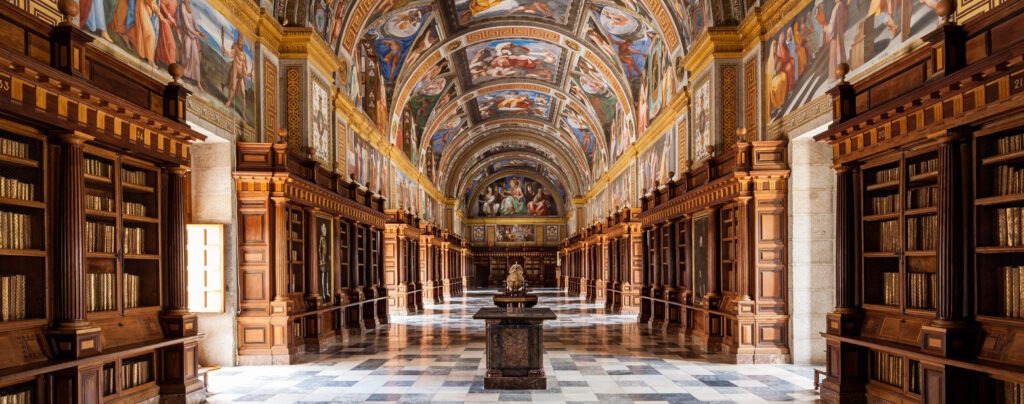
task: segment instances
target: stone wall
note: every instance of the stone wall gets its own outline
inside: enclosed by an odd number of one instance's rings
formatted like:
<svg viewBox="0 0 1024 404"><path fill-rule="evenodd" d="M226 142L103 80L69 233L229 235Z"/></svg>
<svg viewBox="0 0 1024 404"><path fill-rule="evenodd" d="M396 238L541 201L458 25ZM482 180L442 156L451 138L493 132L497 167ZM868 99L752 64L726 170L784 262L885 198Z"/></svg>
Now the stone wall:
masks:
<svg viewBox="0 0 1024 404"><path fill-rule="evenodd" d="M809 363L820 364L825 362L825 340L818 334L826 329L826 314L834 307L835 225L835 176L831 168L832 149L829 145L815 142L812 137L816 130L790 140L789 151L790 155L791 177L789 193L790 211L790 238L788 242L790 269L789 297L791 316L791 351L794 364Z"/></svg>

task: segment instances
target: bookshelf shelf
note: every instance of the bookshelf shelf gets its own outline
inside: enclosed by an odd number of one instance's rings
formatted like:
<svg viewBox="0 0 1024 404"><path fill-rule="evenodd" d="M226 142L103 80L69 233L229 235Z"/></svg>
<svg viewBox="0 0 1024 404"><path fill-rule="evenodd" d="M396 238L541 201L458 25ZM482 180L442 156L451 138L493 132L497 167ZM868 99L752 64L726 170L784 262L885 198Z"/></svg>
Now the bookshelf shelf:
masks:
<svg viewBox="0 0 1024 404"><path fill-rule="evenodd" d="M0 205L13 206L25 208L40 209L45 209L45 203L43 202L34 201L11 198L6 198L0 197Z"/></svg>
<svg viewBox="0 0 1024 404"><path fill-rule="evenodd" d="M158 218L149 217L141 216L130 216L126 215L121 218L127 222L158 224L161 220Z"/></svg>
<svg viewBox="0 0 1024 404"><path fill-rule="evenodd" d="M96 184L109 185L113 184L113 180L111 178L97 175L89 174L84 174L84 177L87 183L92 183Z"/></svg>
<svg viewBox="0 0 1024 404"><path fill-rule="evenodd" d="M123 259L136 260L159 260L160 256L156 254L125 254Z"/></svg>
<svg viewBox="0 0 1024 404"><path fill-rule="evenodd" d="M865 189L868 191L884 191L891 190L895 191L899 186L899 180L895 181L891 181L879 183L868 185Z"/></svg>
<svg viewBox="0 0 1024 404"><path fill-rule="evenodd" d="M1024 162L1024 150L983 158L981 160L981 166L988 166L1004 164Z"/></svg>
<svg viewBox="0 0 1024 404"><path fill-rule="evenodd" d="M938 210L934 207L927 207L925 208L909 209L904 212L904 216L918 216L935 215ZM867 220L867 218L864 219Z"/></svg>
<svg viewBox="0 0 1024 404"><path fill-rule="evenodd" d="M908 182L911 186L920 185L928 183L933 183L937 180L938 174L935 170L931 172L929 172L911 176L909 177Z"/></svg>
<svg viewBox="0 0 1024 404"><path fill-rule="evenodd" d="M979 254L1024 254L1024 246L1016 247L983 246L985 247L976 247L975 252Z"/></svg>
<svg viewBox="0 0 1024 404"><path fill-rule="evenodd" d="M863 256L866 258L898 258L899 254L896 252L864 252Z"/></svg>
<svg viewBox="0 0 1024 404"><path fill-rule="evenodd" d="M0 249L0 256L7 256L30 257L46 257L48 253L44 250L32 249Z"/></svg>
<svg viewBox="0 0 1024 404"><path fill-rule="evenodd" d="M117 212L111 212L98 210L86 209L85 211L87 218L101 218L112 219L117 218Z"/></svg>
<svg viewBox="0 0 1024 404"><path fill-rule="evenodd" d="M885 221L897 219L899 218L899 212L893 213L882 214L876 215L864 216L863 220L867 222Z"/></svg>
<svg viewBox="0 0 1024 404"><path fill-rule="evenodd" d="M39 166L39 162L35 160L23 158L2 154L0 154L0 165L17 167L38 168Z"/></svg>
<svg viewBox="0 0 1024 404"><path fill-rule="evenodd" d="M124 181L121 185L125 192L146 193L154 193L154 188L147 186L142 186L125 182Z"/></svg>
<svg viewBox="0 0 1024 404"><path fill-rule="evenodd" d="M1024 202L1024 194L1014 194L1010 195L1003 195L980 198L976 199L975 204L979 206L988 206L1009 205Z"/></svg>

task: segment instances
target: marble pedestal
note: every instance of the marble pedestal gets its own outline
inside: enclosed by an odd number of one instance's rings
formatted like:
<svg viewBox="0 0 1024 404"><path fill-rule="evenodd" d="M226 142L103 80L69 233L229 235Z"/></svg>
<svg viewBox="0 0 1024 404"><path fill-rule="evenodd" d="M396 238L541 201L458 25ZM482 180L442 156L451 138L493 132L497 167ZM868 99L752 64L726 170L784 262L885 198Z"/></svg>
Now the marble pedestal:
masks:
<svg viewBox="0 0 1024 404"><path fill-rule="evenodd" d="M486 334L487 348L485 389L546 389L546 378L543 368L543 321L557 318L550 308L536 308L514 309L486 307L479 310L472 318L487 320Z"/></svg>

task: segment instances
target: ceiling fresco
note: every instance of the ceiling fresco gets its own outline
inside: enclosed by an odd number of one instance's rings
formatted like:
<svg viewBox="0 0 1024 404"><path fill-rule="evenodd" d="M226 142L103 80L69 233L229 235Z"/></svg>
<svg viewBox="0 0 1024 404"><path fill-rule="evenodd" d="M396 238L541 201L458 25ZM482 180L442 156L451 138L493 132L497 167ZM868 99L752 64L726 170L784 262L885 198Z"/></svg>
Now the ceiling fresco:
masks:
<svg viewBox="0 0 1024 404"><path fill-rule="evenodd" d="M469 198L485 188L483 178L504 178L516 175L546 184L559 204L585 193L645 129L687 77L675 73L676 60L685 57L690 43L705 29L720 20L734 18L734 7L708 7L708 0L415 0L278 0L274 13L293 22L307 22L351 68L339 85L404 155L447 197ZM548 209L545 213L565 214L561 209Z"/></svg>

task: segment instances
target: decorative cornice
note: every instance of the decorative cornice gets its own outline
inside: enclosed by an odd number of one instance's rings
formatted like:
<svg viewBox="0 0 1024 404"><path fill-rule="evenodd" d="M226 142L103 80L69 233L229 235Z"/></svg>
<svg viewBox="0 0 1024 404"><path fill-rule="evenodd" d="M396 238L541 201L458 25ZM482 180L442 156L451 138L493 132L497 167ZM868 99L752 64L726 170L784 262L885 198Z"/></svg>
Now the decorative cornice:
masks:
<svg viewBox="0 0 1024 404"><path fill-rule="evenodd" d="M330 49L329 45L310 27L285 27L279 48L279 56L283 59L307 59L323 76L330 77L339 67L338 59Z"/></svg>

